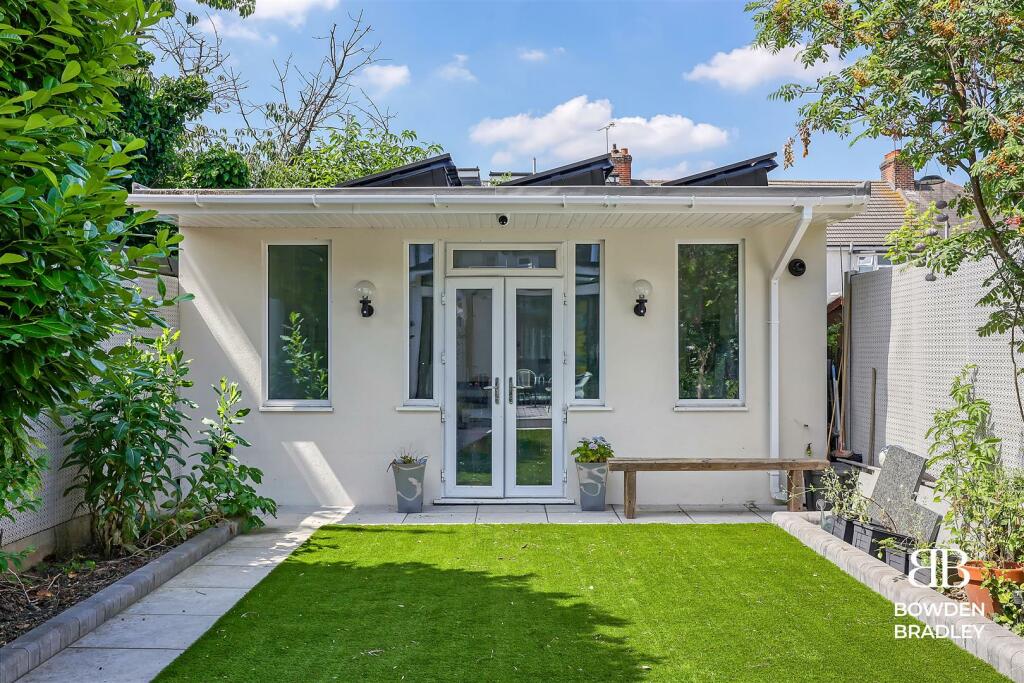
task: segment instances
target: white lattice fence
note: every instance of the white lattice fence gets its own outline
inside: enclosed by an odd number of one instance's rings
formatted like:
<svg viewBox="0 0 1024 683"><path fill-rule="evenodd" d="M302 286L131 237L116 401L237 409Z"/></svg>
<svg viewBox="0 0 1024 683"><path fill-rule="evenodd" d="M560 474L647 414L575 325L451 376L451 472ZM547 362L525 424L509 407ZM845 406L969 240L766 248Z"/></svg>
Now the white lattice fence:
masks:
<svg viewBox="0 0 1024 683"><path fill-rule="evenodd" d="M66 453L60 426L47 422L35 430L34 435L43 442L50 464L43 477L42 504L38 511L18 516L14 522L6 520L0 523L4 544L11 543L62 524L81 514L81 510L75 510L82 497L76 492L64 497L63 493L71 483L74 474L69 470L59 470ZM179 320L177 307L168 307L161 310L161 315L171 327L178 328ZM167 299L178 295L178 278L163 276L167 289ZM153 280L140 280L143 296L157 296L156 286ZM119 333L103 344L106 349L125 343L131 335Z"/></svg>
<svg viewBox="0 0 1024 683"><path fill-rule="evenodd" d="M1003 439L1003 457L1008 466L1024 466L1024 432L1014 388L1008 336L978 337L977 330L989 316L987 310L974 305L984 292L983 281L992 271L987 263L965 265L955 276L927 282L925 269L884 269L851 277L851 330L849 440L852 451L867 455L870 443L872 367L878 372L875 393L875 454L888 444L897 444L926 456L928 445L925 435L935 411L949 406L948 390L955 375L968 363L977 365L976 385L978 394L992 403L994 432Z"/></svg>

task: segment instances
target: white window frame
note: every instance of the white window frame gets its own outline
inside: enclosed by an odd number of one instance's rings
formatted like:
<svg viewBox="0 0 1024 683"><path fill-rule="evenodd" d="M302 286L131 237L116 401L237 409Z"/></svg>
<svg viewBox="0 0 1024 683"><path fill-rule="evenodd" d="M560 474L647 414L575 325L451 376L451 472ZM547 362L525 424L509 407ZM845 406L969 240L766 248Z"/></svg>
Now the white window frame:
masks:
<svg viewBox="0 0 1024 683"><path fill-rule="evenodd" d="M260 410L266 412L329 412L333 410L334 385L331 359L333 344L333 324L332 317L333 305L332 242L328 239L313 239L309 240L263 240L262 245L262 298L260 303L262 310L261 372L261 397ZM269 248L273 246L302 246L304 245L327 246L327 352L328 396L326 400L316 399L269 399Z"/></svg>
<svg viewBox="0 0 1024 683"><path fill-rule="evenodd" d="M566 324L566 353L568 361L568 368L566 382L566 406L604 406L606 401L607 366L606 361L606 307L607 253L605 239L581 239L567 242L566 267L566 291L568 312ZM576 399L575 394L575 376L576 358L575 335L576 313L576 273L575 254L577 245L584 245L598 244L600 249L599 290L599 364L598 399Z"/></svg>
<svg viewBox="0 0 1024 683"><path fill-rule="evenodd" d="M565 269L564 242L520 243L468 242L448 242L445 247L445 273L449 276L472 276L476 277L499 276L511 276L518 277L541 276L549 277L561 275ZM454 252L458 250L490 251L511 250L547 250L554 251L556 262L555 268L454 268Z"/></svg>
<svg viewBox="0 0 1024 683"><path fill-rule="evenodd" d="M400 406L407 407L438 408L441 404L443 373L441 358L444 343L443 334L443 313L442 300L444 296L445 249L442 240L411 240L403 241L403 308L404 312L403 347L404 358L402 365L405 369L403 384L403 399ZM410 317L409 278L410 261L409 256L410 247L414 245L434 245L433 299L433 349L432 353L433 367L433 399L410 399L410 341L408 331L408 325Z"/></svg>
<svg viewBox="0 0 1024 683"><path fill-rule="evenodd" d="M676 241L673 257L675 261L673 286L674 292L674 318L675 378L676 409L682 411L688 410L701 411L720 409L725 410L737 410L746 409L746 358L748 341L746 331L746 292L745 288L746 278L745 240L741 238L733 239L711 238L695 238ZM738 334L740 342L739 353L739 397L735 399L682 399L678 397L680 373L679 362L680 357L679 334L679 246L691 244L712 245L738 245Z"/></svg>

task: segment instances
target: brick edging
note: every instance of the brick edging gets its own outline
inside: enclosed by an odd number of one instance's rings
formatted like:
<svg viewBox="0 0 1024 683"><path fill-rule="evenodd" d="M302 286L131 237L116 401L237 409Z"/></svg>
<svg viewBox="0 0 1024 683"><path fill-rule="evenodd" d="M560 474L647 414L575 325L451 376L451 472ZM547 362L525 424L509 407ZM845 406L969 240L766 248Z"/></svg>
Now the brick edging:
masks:
<svg viewBox="0 0 1024 683"><path fill-rule="evenodd" d="M71 607L0 648L0 683L12 683L126 608L151 592L235 536L239 526L234 522L225 522L204 531L84 600Z"/></svg>
<svg viewBox="0 0 1024 683"><path fill-rule="evenodd" d="M955 644L991 665L1000 672L1018 683L1024 683L1024 639L1005 628L983 617L954 615L948 616L941 611L944 604L960 605L930 588L914 586L905 575L876 558L855 548L821 529L818 523L821 513L777 512L772 515L772 522L830 561L851 576L894 603L931 605L935 614L923 613L915 617L932 627L941 625L964 633L964 627L981 627L978 637L967 639L950 639Z"/></svg>

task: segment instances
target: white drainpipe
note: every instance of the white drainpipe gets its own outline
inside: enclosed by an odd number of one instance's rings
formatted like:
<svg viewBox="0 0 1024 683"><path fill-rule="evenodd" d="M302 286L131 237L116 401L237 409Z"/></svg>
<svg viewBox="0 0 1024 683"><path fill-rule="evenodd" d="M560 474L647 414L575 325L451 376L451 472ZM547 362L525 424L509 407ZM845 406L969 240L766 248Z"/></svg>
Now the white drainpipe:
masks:
<svg viewBox="0 0 1024 683"><path fill-rule="evenodd" d="M780 279L789 262L803 238L812 220L813 214L813 204L807 203L803 205L801 218L789 239L773 270L769 284L770 292L769 319L769 458L780 459L780 430L781 426L780 407L780 301L779 297ZM774 498L783 501L787 499L786 487L778 470L769 473L771 492Z"/></svg>

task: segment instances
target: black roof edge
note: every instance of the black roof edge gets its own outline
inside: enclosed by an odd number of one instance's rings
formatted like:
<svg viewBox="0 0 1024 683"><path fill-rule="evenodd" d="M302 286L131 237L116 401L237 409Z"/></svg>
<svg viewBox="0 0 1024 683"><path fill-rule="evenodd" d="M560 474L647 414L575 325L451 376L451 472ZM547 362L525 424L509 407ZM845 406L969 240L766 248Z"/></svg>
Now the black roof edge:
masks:
<svg viewBox="0 0 1024 683"><path fill-rule="evenodd" d="M460 186L457 169L449 152L439 155L401 166L340 183L335 186L339 188L375 186L383 181L394 181L407 176L423 173L431 170L444 168L450 180L455 179L449 186Z"/></svg>
<svg viewBox="0 0 1024 683"><path fill-rule="evenodd" d="M769 153L723 166L709 169L705 171L662 183L663 186L679 186L695 184L700 181L727 178L742 174L763 166L767 172L779 166L775 160L777 152Z"/></svg>
<svg viewBox="0 0 1024 683"><path fill-rule="evenodd" d="M540 184L546 181L550 182L569 175L574 175L583 171L589 167L600 166L605 167L605 178L614 168L610 160L610 153L605 154L600 155L561 166L514 179L502 184L504 186L519 186Z"/></svg>

